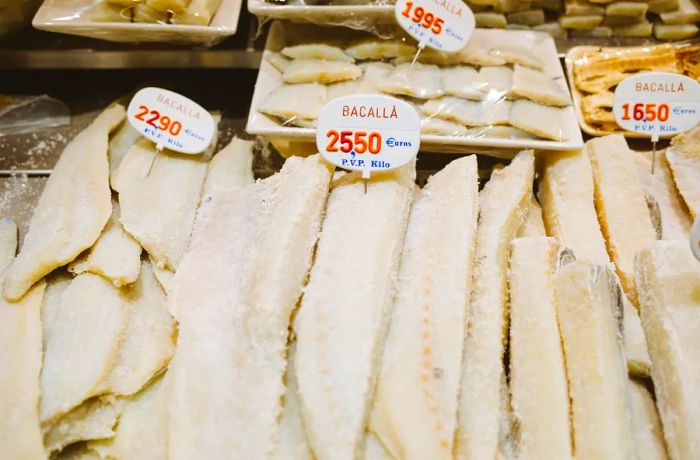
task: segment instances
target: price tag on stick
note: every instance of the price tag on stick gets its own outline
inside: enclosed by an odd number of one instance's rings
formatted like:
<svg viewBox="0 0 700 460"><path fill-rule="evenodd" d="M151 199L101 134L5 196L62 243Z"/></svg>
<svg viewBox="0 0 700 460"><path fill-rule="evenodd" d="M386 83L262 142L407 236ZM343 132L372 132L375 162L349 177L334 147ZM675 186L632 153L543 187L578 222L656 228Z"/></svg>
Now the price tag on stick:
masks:
<svg viewBox="0 0 700 460"><path fill-rule="evenodd" d="M693 79L679 74L663 72L648 72L629 77L619 83L615 91L613 111L617 124L625 130L650 136L653 146L652 175L654 170L656 144L660 137L675 135L692 128L700 122L700 83Z"/></svg>
<svg viewBox="0 0 700 460"><path fill-rule="evenodd" d="M208 148L212 141L216 127L215 122L207 110L188 98L172 91L154 87L149 87L138 91L132 99L127 110L127 118L130 123L140 134L156 143L156 153L147 172L149 174L159 154L164 148L186 154L199 154Z"/></svg>
<svg viewBox="0 0 700 460"><path fill-rule="evenodd" d="M364 94L341 97L332 100L323 107L319 115L316 139L317 147L322 156L331 163L345 169L362 171L362 178L368 180L372 171L383 171L398 168L408 163L417 155L420 144L420 119L414 107L403 101L389 96Z"/></svg>
<svg viewBox="0 0 700 460"><path fill-rule="evenodd" d="M467 43L475 27L475 18L469 7L460 0L397 0L395 4L395 17L399 25L410 35L418 41L419 52L427 45L436 50L448 52L456 52L462 49Z"/></svg>

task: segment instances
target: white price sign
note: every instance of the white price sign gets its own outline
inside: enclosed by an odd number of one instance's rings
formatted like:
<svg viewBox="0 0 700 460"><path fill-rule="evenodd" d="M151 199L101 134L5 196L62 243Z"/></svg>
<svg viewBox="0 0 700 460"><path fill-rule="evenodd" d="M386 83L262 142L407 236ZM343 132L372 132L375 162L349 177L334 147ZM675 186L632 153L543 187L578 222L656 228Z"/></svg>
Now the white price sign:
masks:
<svg viewBox="0 0 700 460"><path fill-rule="evenodd" d="M621 128L637 133L649 135L653 141L658 141L659 137L675 135L691 128L700 123L700 83L688 77L678 74L663 72L649 72L629 77L619 83L615 91L613 110L616 121Z"/></svg>
<svg viewBox="0 0 700 460"><path fill-rule="evenodd" d="M371 171L382 171L397 168L410 162L418 153L420 142L420 122L418 114L412 106L405 102L389 96L364 94L366 95L352 95L333 99L322 108L318 121L316 140L317 147L322 156L331 163L345 169L363 171L363 178L368 178Z"/></svg>
<svg viewBox="0 0 700 460"><path fill-rule="evenodd" d="M690 237L691 249L695 257L700 261L700 216L695 221L695 222L691 230Z"/></svg>
<svg viewBox="0 0 700 460"><path fill-rule="evenodd" d="M462 49L467 43L475 27L475 18L469 7L460 0L397 0L395 6L395 17L400 26L409 34L419 42L421 48L426 45L436 50L448 52L456 52Z"/></svg>
<svg viewBox="0 0 700 460"><path fill-rule="evenodd" d="M127 119L139 133L157 144L159 150L163 148L187 154L195 154L203 152L211 143L216 127L214 121L209 112L193 101L177 93L160 88L148 87L137 92L130 102L127 112Z"/></svg>

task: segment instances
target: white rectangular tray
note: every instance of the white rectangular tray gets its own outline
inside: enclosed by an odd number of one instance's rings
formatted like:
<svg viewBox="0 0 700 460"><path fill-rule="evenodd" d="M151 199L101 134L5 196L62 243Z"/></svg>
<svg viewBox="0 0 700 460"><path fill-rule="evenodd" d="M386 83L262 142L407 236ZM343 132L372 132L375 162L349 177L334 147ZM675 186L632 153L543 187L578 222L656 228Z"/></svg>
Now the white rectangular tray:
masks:
<svg viewBox="0 0 700 460"><path fill-rule="evenodd" d="M326 25L340 25L354 29L375 31L376 25L394 24L393 5L364 4L354 5L308 5L292 3L288 4L278 4L265 0L248 0L248 10L253 14L262 18L278 19L296 22L305 22Z"/></svg>
<svg viewBox="0 0 700 460"><path fill-rule="evenodd" d="M280 51L284 46L297 42L298 38L304 36L311 36L319 40L360 37L363 33L339 29L324 29L314 26L275 22L271 26L263 55L250 109L246 130L249 134L262 135L288 141L315 141L315 129L283 126L275 120L256 110L274 88L282 83L282 76L266 59L271 53ZM565 134L570 140L561 142L535 139L509 139L489 137L478 137L427 135L421 135L421 150L452 153L469 152L491 152L495 150L505 150L516 151L522 149L551 150L576 150L582 148L583 141L573 106L565 108ZM548 34L528 31L477 29L473 32L482 40L495 46L516 43L527 48L545 64L545 72L554 77L563 79L564 75L553 40Z"/></svg>
<svg viewBox="0 0 700 460"><path fill-rule="evenodd" d="M242 4L242 0L222 0L221 4L210 25L206 26L166 24L101 22L91 21L80 17L79 12L86 10L95 0L45 0L35 16L32 23L35 28L47 31L82 36L116 42L160 42L206 46L210 46L227 37L235 34Z"/></svg>

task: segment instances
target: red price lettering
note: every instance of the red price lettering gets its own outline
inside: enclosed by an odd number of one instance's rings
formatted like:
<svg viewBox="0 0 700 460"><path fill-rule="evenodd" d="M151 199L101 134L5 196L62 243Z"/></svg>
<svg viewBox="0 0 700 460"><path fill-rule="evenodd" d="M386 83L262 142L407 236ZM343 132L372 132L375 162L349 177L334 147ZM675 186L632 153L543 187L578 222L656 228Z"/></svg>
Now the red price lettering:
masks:
<svg viewBox="0 0 700 460"><path fill-rule="evenodd" d="M349 153L353 151L358 154L362 154L366 152L377 155L381 150L381 145L382 141L381 134L377 132L372 132L368 133L363 131L345 131L329 130L326 134L328 141L326 148L326 152L336 152L340 151L344 153Z"/></svg>
<svg viewBox="0 0 700 460"><path fill-rule="evenodd" d="M426 29L430 29L435 35L439 35L442 31L442 26L445 20L430 12L426 12L425 8L419 6L413 9L414 3L412 2L406 2L406 8L402 11L402 15L410 19L415 23L420 25ZM411 14L411 10L413 10L413 14Z"/></svg>
<svg viewBox="0 0 700 460"><path fill-rule="evenodd" d="M667 121L670 115L670 108L668 104L664 103L660 104L652 103L635 103L631 108L631 114L630 111L630 103L626 103L622 105L623 111L623 120L628 120L633 119L636 121L640 121L644 119L649 122L658 121L663 122Z"/></svg>
<svg viewBox="0 0 700 460"><path fill-rule="evenodd" d="M182 128L181 122L171 120L171 118L167 116L161 116L157 110L150 110L146 105L140 105L138 113L134 115L135 118L146 123L159 130L169 132L171 135L176 136L181 132ZM150 118L146 119L145 117L150 114Z"/></svg>

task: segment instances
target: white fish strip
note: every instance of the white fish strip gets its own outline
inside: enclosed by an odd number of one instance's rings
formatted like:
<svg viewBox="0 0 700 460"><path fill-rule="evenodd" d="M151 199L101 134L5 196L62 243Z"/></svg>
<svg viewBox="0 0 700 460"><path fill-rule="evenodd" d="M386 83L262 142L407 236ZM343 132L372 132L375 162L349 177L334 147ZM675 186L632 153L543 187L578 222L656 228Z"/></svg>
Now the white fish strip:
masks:
<svg viewBox="0 0 700 460"><path fill-rule="evenodd" d="M126 230L153 258L160 268L176 269L189 244L190 237L207 169L207 162L216 143L216 135L208 152L196 155L187 155L165 150L161 152L148 175L146 175L155 157L155 144L145 139L138 141L123 160L119 168L112 176L112 185L119 194L119 203L121 207L120 221ZM219 117L215 115L215 121L217 125Z"/></svg>
<svg viewBox="0 0 700 460"><path fill-rule="evenodd" d="M421 134L434 134L450 136L462 136L467 134L467 129L462 125L434 117L423 117L420 122L421 126Z"/></svg>
<svg viewBox="0 0 700 460"><path fill-rule="evenodd" d="M406 42L399 40L367 40L349 47L344 51L349 55L359 60L373 60L388 59L400 57L412 57L416 51L416 47Z"/></svg>
<svg viewBox="0 0 700 460"><path fill-rule="evenodd" d="M674 181L690 212L693 219L700 217L700 184L698 180L700 174L700 129L696 128L691 131L683 134L674 138L672 145L666 152L667 159L673 174Z"/></svg>
<svg viewBox="0 0 700 460"><path fill-rule="evenodd" d="M646 386L644 380L636 380L630 379L628 382L628 390L632 412L632 417L636 444L638 453L643 453L645 459L652 460L664 460L668 459L668 455L666 451L660 417L652 394Z"/></svg>
<svg viewBox="0 0 700 460"><path fill-rule="evenodd" d="M88 272L101 275L110 280L115 286L119 287L132 283L138 278L141 267L141 246L127 233L119 222L120 209L118 201L112 200L112 214L101 235L92 248L69 265L69 269L72 273L77 274Z"/></svg>
<svg viewBox="0 0 700 460"><path fill-rule="evenodd" d="M3 292L6 299L13 301L20 299L34 283L53 270L70 262L97 240L111 213L111 192L109 186L109 167L107 155L109 133L124 119L125 111L122 106L114 105L103 112L67 145L47 182L33 214L20 252L16 259L9 267L5 275Z"/></svg>
<svg viewBox="0 0 700 460"><path fill-rule="evenodd" d="M534 69L543 70L543 63L527 49L517 46L503 45L491 48L490 53L491 55L502 59L508 63L523 65Z"/></svg>
<svg viewBox="0 0 700 460"><path fill-rule="evenodd" d="M557 274L555 280L555 298L558 322L563 344L572 410L573 437L576 459L632 459L636 457L627 387L628 378L622 346L619 319L620 312L618 302L619 289L613 272L606 266L592 265L586 262L575 262L562 268Z"/></svg>
<svg viewBox="0 0 700 460"><path fill-rule="evenodd" d="M318 59L295 59L283 70L283 79L285 83L318 83L327 84L350 80L358 79L362 74L360 67L351 62L322 60Z"/></svg>
<svg viewBox="0 0 700 460"><path fill-rule="evenodd" d="M502 361L504 353L509 243L517 234L526 217L532 191L532 182L534 174L534 155L530 150L519 153L507 167L494 172L479 196L480 215L477 234L472 293L470 301L470 313L462 375L456 457L460 459L469 458L495 458L499 442L499 421L501 417L500 384L504 370Z"/></svg>
<svg viewBox="0 0 700 460"><path fill-rule="evenodd" d="M449 67L441 69L442 84L446 95L460 97L475 100L481 100L484 96L484 91L485 85L479 82L478 77L478 72L475 68L466 66L459 66L455 67Z"/></svg>
<svg viewBox="0 0 700 460"><path fill-rule="evenodd" d="M203 195L205 198L213 193L216 188L223 188L242 187L254 183L253 166L253 141L246 141L235 136L229 144L214 155L208 166L207 172L203 189Z"/></svg>
<svg viewBox="0 0 700 460"><path fill-rule="evenodd" d="M512 103L503 99L493 100L487 98L481 101L471 101L449 96L427 101L421 107L421 111L428 116L441 118L450 121L469 126L486 126L507 123Z"/></svg>
<svg viewBox="0 0 700 460"><path fill-rule="evenodd" d="M284 391L282 379L286 365L285 353L290 317L300 295L310 264L331 176L328 166L317 155L306 159L294 158L287 160L281 172L265 180L240 189L219 190L201 208L190 250L176 274L171 299L180 323L179 341L170 370L172 374L170 402L170 458L174 460L197 458L266 458L272 454L277 436L281 397ZM231 222L237 222L235 229L231 229Z"/></svg>
<svg viewBox="0 0 700 460"><path fill-rule="evenodd" d="M542 214L542 210L534 195L533 195L529 204L527 218L524 224L519 230L518 237L542 237L547 236Z"/></svg>
<svg viewBox="0 0 700 460"><path fill-rule="evenodd" d="M132 127L128 120L124 120L118 129L114 131L110 138L108 148L109 168L110 174L117 170L121 162L130 149L142 136L137 130Z"/></svg>
<svg viewBox="0 0 700 460"><path fill-rule="evenodd" d="M309 442L315 457L326 459L356 459L360 454L381 354L393 302L394 283L398 270L400 252L414 190L415 167L413 163L394 171L373 174L369 181L366 195L359 171L336 179L330 195L315 260L294 326L297 336L296 367L304 421ZM346 284L353 279L351 290Z"/></svg>
<svg viewBox="0 0 700 460"><path fill-rule="evenodd" d="M541 459L545 458L568 459L573 458L569 417L569 398L566 372L554 301L554 274L563 250L553 238L533 237L513 240L509 274L510 304L510 383L513 411L519 426L518 447L519 459Z"/></svg>
<svg viewBox="0 0 700 460"><path fill-rule="evenodd" d="M651 371L669 457L673 459L683 459L700 458L700 443L696 434L700 432L700 388L693 383L700 381L700 343L697 332L700 328L700 301L697 294L697 288L700 284L700 264L688 249L686 241L658 241L638 256L636 263L636 278L640 291L642 319L652 361Z"/></svg>
<svg viewBox="0 0 700 460"><path fill-rule="evenodd" d="M325 86L317 83L308 83L310 84L289 85L285 84L275 87L258 108L259 112L286 120L297 118L312 119L318 118L321 110L327 99L327 91Z"/></svg>
<svg viewBox="0 0 700 460"><path fill-rule="evenodd" d="M395 69L395 66L387 63L379 62L369 62L360 66L363 68L364 74L362 81L362 91L369 93L381 93L380 87L389 77Z"/></svg>
<svg viewBox="0 0 700 460"><path fill-rule="evenodd" d="M510 94L513 82L513 70L505 66L484 66L479 70L477 82L484 92L495 93L494 95L490 95L492 98L497 96L504 97Z"/></svg>
<svg viewBox="0 0 700 460"><path fill-rule="evenodd" d="M50 426L61 416L79 405L84 401L103 392L117 358L119 349L129 317L130 310L126 306L120 292L107 280L97 275L87 273L78 276L68 283L67 287L59 286L60 295L47 295L43 306L44 358L41 376L41 392L40 413L43 426Z"/></svg>
<svg viewBox="0 0 700 460"><path fill-rule="evenodd" d="M353 80L332 84L327 86L327 92L329 101L339 97L350 95L359 94L363 93L363 84L361 80Z"/></svg>
<svg viewBox="0 0 700 460"><path fill-rule="evenodd" d="M278 72L283 73L286 68L288 67L292 60L288 58L279 53L274 52L267 55L266 59Z"/></svg>
<svg viewBox="0 0 700 460"><path fill-rule="evenodd" d="M571 105L569 93L556 81L551 78L543 72L520 65L515 65L515 69L513 75L512 93L518 96L524 97L542 104L554 106L563 107Z"/></svg>
<svg viewBox="0 0 700 460"><path fill-rule="evenodd" d="M489 126L477 127L469 129L466 136L477 138L487 137L513 139L534 139L537 137L532 134L517 128L510 126L499 125L495 126ZM509 108L512 104L508 104Z"/></svg>
<svg viewBox="0 0 700 460"><path fill-rule="evenodd" d="M510 124L518 128L549 140L562 142L568 140L568 135L565 126L565 114L564 109L546 106L527 100L517 100L512 105L509 120Z"/></svg>
<svg viewBox="0 0 700 460"><path fill-rule="evenodd" d="M439 67L432 65L415 64L411 69L410 64L402 64L397 66L393 72L388 76L386 80L379 85L379 89L384 92L391 94L409 96L422 99L431 99L439 97L444 94Z"/></svg>
<svg viewBox="0 0 700 460"><path fill-rule="evenodd" d="M284 47L281 51L281 54L289 58L296 59L309 59L332 60L350 62L354 62L354 58L338 47L321 43L311 43L305 44Z"/></svg>
<svg viewBox="0 0 700 460"><path fill-rule="evenodd" d="M464 340L466 328L478 210L478 175L476 157L470 156L452 162L429 179L427 185L417 194L409 219L402 256L396 298L378 379L370 427L394 457L417 460L449 457L452 450L455 429Z"/></svg>

